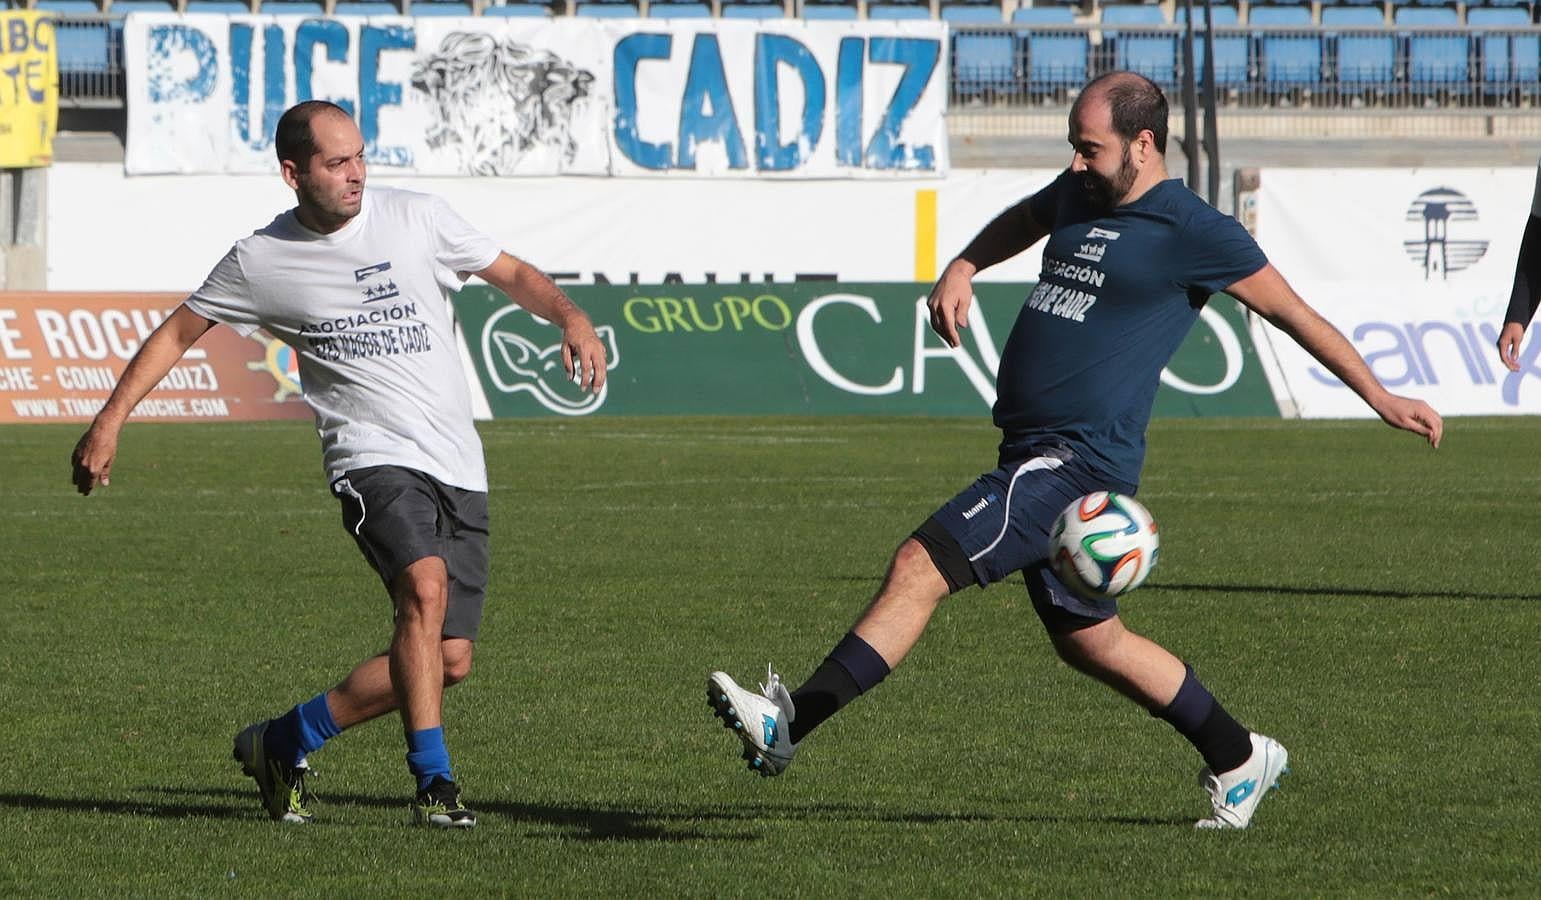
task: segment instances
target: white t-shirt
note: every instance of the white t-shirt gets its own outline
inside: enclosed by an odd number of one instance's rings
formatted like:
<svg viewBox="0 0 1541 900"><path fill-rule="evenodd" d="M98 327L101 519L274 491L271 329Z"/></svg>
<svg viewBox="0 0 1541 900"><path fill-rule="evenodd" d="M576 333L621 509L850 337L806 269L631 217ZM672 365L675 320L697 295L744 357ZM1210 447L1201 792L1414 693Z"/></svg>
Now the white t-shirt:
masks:
<svg viewBox="0 0 1541 900"><path fill-rule="evenodd" d="M420 470L447 484L474 491L487 491L485 463L453 330L449 291L460 288L462 275L490 267L501 252L497 244L464 221L438 197L397 189L368 187L359 214L336 233L321 235L301 225L292 209L235 245L185 303L196 314L228 324L244 335L262 327L297 352L303 397L313 410L328 478L334 480L353 468L390 464Z"/></svg>

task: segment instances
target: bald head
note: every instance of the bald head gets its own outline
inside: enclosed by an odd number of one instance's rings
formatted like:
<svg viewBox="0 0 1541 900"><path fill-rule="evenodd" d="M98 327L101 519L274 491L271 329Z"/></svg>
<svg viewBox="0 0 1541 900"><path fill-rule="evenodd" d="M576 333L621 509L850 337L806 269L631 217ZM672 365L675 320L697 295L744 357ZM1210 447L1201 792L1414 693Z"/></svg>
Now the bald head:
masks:
<svg viewBox="0 0 1541 900"><path fill-rule="evenodd" d="M318 152L318 144L313 122L323 119L352 121L351 116L336 104L322 100L312 100L299 103L285 111L275 129L275 151L280 162L289 161L304 170L312 156Z"/></svg>
<svg viewBox="0 0 1541 900"><path fill-rule="evenodd" d="M1165 97L1159 86L1144 76L1129 71L1115 71L1099 76L1084 88L1071 110L1072 123L1081 114L1096 118L1106 115L1110 117L1112 130L1125 141L1133 141L1143 130L1150 130L1156 152L1164 156L1167 143L1169 108Z"/></svg>

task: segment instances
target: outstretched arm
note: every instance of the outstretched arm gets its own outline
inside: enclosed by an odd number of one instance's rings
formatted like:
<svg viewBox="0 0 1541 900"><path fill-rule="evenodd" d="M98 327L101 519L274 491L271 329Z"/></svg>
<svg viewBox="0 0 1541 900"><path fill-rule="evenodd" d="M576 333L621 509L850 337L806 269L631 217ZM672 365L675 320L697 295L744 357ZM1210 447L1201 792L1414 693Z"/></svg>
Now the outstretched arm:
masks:
<svg viewBox="0 0 1541 900"><path fill-rule="evenodd" d="M1425 402L1392 394L1383 387L1350 342L1332 325L1299 297L1271 264L1225 289L1252 310L1290 336L1366 402L1388 425L1422 435L1437 449L1442 435L1442 417Z"/></svg>
<svg viewBox="0 0 1541 900"><path fill-rule="evenodd" d="M1525 228L1516 264L1510 302L1497 344L1502 362L1512 371L1519 371L1519 349L1525 331L1541 304L1541 217L1532 212Z"/></svg>
<svg viewBox="0 0 1541 900"><path fill-rule="evenodd" d="M932 289L928 301L931 327L950 347L957 347L959 343L957 328L966 327L973 296L972 279L977 272L1014 256L1031 246L1047 234L1047 229L1035 221L1029 210L1029 197L997 216L975 237L959 256L950 262Z"/></svg>
<svg viewBox="0 0 1541 900"><path fill-rule="evenodd" d="M531 313L555 324L563 330L563 364L569 377L578 377L580 386L596 393L604 386L607 369L605 346L598 336L589 318L561 289L536 267L504 252L487 268L475 273Z"/></svg>
<svg viewBox="0 0 1541 900"><path fill-rule="evenodd" d="M97 484L108 485L111 468L116 455L119 434L127 418L140 401L163 379L193 344L216 323L181 305L149 337L130 361L103 408L75 447L72 456L73 481L80 494L88 495Z"/></svg>

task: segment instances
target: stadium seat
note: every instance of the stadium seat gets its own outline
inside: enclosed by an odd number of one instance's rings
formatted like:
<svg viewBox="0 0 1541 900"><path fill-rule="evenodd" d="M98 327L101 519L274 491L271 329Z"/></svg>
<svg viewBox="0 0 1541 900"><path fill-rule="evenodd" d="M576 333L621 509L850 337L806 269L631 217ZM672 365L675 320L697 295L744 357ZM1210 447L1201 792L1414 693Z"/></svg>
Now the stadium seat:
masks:
<svg viewBox="0 0 1541 900"><path fill-rule="evenodd" d="M1177 46L1175 33L1146 32L1142 34L1137 27L1129 31L1115 26L1163 25L1167 22L1160 6L1139 4L1122 4L1104 7L1101 20L1104 27L1104 36L1112 40L1117 68L1136 72L1165 87L1174 86L1177 82Z"/></svg>
<svg viewBox="0 0 1541 900"><path fill-rule="evenodd" d="M515 2L502 5L485 7L482 16L511 18L528 17L548 17L552 15L552 9L545 4L521 2Z"/></svg>
<svg viewBox="0 0 1541 900"><path fill-rule="evenodd" d="M320 17L326 15L322 3L309 0L264 0L260 5L258 12L264 15L299 15L311 17Z"/></svg>
<svg viewBox="0 0 1541 900"><path fill-rule="evenodd" d="M1234 86L1246 84L1249 80L1249 40L1245 35L1233 34L1222 36L1218 34L1213 39L1216 60L1214 75L1216 86ZM1203 39L1204 15L1201 6L1194 4L1195 27L1194 44L1195 77L1202 78L1206 51ZM1212 20L1215 27L1235 26L1240 22L1236 6L1211 6ZM1187 25L1187 8L1179 4L1175 11L1175 22L1180 25Z"/></svg>
<svg viewBox="0 0 1541 900"><path fill-rule="evenodd" d="M102 75L111 71L115 45L110 38L111 31L107 23L72 22L56 24L56 58L61 80L61 91L75 76ZM66 15L100 15L102 9L92 0L39 0L35 9Z"/></svg>
<svg viewBox="0 0 1541 900"><path fill-rule="evenodd" d="M1526 10L1516 7L1472 7L1467 10L1467 25L1474 30L1474 43L1480 59L1480 76L1490 93L1515 89L1534 95L1541 74L1541 38L1529 31L1530 17ZM1513 32L1482 32L1482 28L1516 28Z"/></svg>
<svg viewBox="0 0 1541 900"><path fill-rule="evenodd" d="M1330 31L1324 36L1336 49L1336 76L1339 87L1350 92L1384 89L1396 79L1395 54L1395 39L1389 34L1350 33L1341 35ZM1357 26L1384 25L1384 19L1379 9L1370 7L1325 7L1322 12L1324 28L1331 26Z"/></svg>
<svg viewBox="0 0 1541 900"><path fill-rule="evenodd" d="M807 20L854 20L858 18L858 9L854 3L809 3L805 2L802 6L802 19Z"/></svg>
<svg viewBox="0 0 1541 900"><path fill-rule="evenodd" d="M1067 31L1037 31L1030 29L1026 32L1027 59L1026 64L1026 80L1029 91L1043 88L1054 90L1077 87L1085 82L1087 76L1089 41L1085 32ZM1011 23L1021 25L1051 25L1072 24L1075 20L1073 10L1068 7L1025 7L1012 12Z"/></svg>
<svg viewBox="0 0 1541 900"><path fill-rule="evenodd" d="M134 12L176 12L176 6L169 0L114 0L109 10L109 14L116 16L128 14Z"/></svg>
<svg viewBox="0 0 1541 900"><path fill-rule="evenodd" d="M1260 77L1265 84L1276 87L1310 87L1321 82L1322 43L1315 31L1311 8L1306 4L1256 6L1250 7L1248 26L1286 26L1297 29L1302 33L1276 32L1255 32L1258 36Z"/></svg>
<svg viewBox="0 0 1541 900"><path fill-rule="evenodd" d="M721 7L721 17L725 19L780 19L785 17L785 11L782 5L777 3L724 2Z"/></svg>
<svg viewBox="0 0 1541 900"><path fill-rule="evenodd" d="M1016 42L1012 34L1004 30L988 32L956 30L952 34L953 88L960 95L975 95L991 89L1004 91L1015 84ZM941 7L940 14L943 20L956 25L1003 25L1000 6L949 4Z"/></svg>
<svg viewBox="0 0 1541 900"><path fill-rule="evenodd" d="M663 19L711 18L711 8L707 3L693 2L655 2L649 4L647 17Z"/></svg>
<svg viewBox="0 0 1541 900"><path fill-rule="evenodd" d="M639 16L639 9L630 3L600 2L581 2L576 5L576 16L600 18L635 18Z"/></svg>
<svg viewBox="0 0 1541 900"><path fill-rule="evenodd" d="M867 11L868 20L919 20L931 18L929 6L912 3L869 3Z"/></svg>
<svg viewBox="0 0 1541 900"><path fill-rule="evenodd" d="M397 16L402 15L400 9L395 3L384 0L337 0L333 12L333 16Z"/></svg>
<svg viewBox="0 0 1541 900"><path fill-rule="evenodd" d="M1397 25L1438 26L1450 29L1447 33L1411 33L1407 35L1408 82L1415 86L1444 91L1461 91L1469 88L1470 75L1468 65L1470 42L1461 25L1458 13L1453 7L1405 7L1396 10L1394 20Z"/></svg>
<svg viewBox="0 0 1541 900"><path fill-rule="evenodd" d="M187 0L184 12L188 14L249 14L251 10L250 5L244 0Z"/></svg>
<svg viewBox="0 0 1541 900"><path fill-rule="evenodd" d="M410 14L415 17L471 17L475 15L474 10L471 3L458 0L412 0L410 7Z"/></svg>

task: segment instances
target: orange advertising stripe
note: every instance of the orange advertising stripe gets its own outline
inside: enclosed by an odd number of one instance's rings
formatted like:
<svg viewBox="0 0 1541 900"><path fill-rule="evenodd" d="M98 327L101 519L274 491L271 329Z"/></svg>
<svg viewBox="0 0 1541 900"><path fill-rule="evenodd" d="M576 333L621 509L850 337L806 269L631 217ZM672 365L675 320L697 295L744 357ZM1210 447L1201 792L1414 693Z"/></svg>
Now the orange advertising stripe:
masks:
<svg viewBox="0 0 1541 900"><path fill-rule="evenodd" d="M184 299L185 293L94 293L0 292L0 422L87 422L101 409L130 359L153 330ZM310 418L310 411L300 399L296 359L288 347L260 331L245 339L229 328L217 327L204 336L135 410L135 419L167 421L264 420Z"/></svg>

